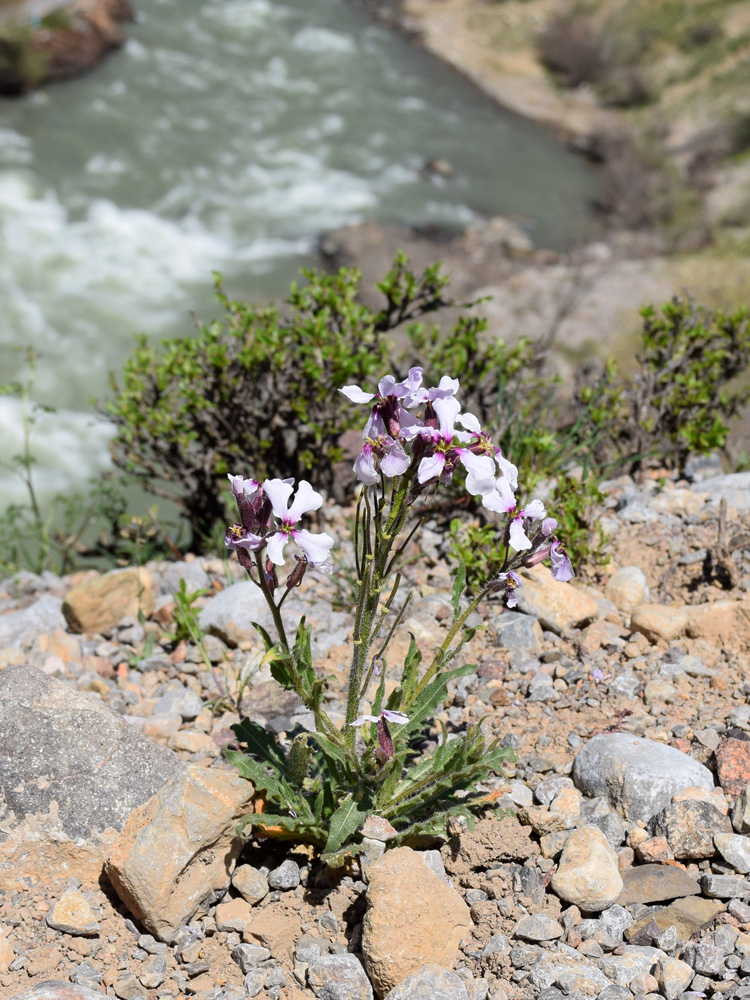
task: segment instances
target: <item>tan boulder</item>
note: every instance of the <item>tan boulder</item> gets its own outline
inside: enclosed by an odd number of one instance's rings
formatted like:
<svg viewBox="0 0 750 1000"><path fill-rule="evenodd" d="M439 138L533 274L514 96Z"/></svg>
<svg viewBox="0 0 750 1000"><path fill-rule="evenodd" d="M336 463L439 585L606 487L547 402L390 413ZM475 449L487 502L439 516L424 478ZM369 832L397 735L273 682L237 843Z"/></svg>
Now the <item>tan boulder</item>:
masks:
<svg viewBox="0 0 750 1000"><path fill-rule="evenodd" d="M739 632L747 632L750 622L750 600L738 601L721 601L688 607L687 634L692 638L703 638L714 644L725 643L737 636Z"/></svg>
<svg viewBox="0 0 750 1000"><path fill-rule="evenodd" d="M631 629L643 633L650 641L655 642L661 639L668 641L675 639L684 633L688 624L688 610L685 606L674 607L657 604L644 604L635 611L631 618Z"/></svg>
<svg viewBox="0 0 750 1000"><path fill-rule="evenodd" d="M367 910L363 923L362 949L367 972L377 995L382 997L412 973L430 963L451 970L458 959L460 942L472 932L472 921L468 907L456 890L429 868L419 853L408 848L398 848L387 852L368 868Z"/></svg>
<svg viewBox="0 0 750 1000"><path fill-rule="evenodd" d="M72 632L108 632L125 616L137 617L141 613L146 617L150 616L156 604L150 574L143 567L113 571L86 581L72 588L67 594L63 603L62 612Z"/></svg>
<svg viewBox="0 0 750 1000"><path fill-rule="evenodd" d="M97 936L100 930L100 926L89 902L82 892L76 888L68 888L53 906L47 917L47 922L49 926L64 933L89 937Z"/></svg>
<svg viewBox="0 0 750 1000"><path fill-rule="evenodd" d="M551 884L553 891L562 899L587 912L598 912L613 904L623 890L623 882L619 871L617 856L599 827L590 825L571 831L565 842L557 871L553 877Z"/></svg>
<svg viewBox="0 0 750 1000"><path fill-rule="evenodd" d="M588 593L570 583L556 581L548 567L540 564L529 569L521 569L522 585L515 591L519 608L524 612L536 616L543 627L558 633L567 632L570 628L583 626L599 617L599 609L595 599Z"/></svg>
<svg viewBox="0 0 750 1000"><path fill-rule="evenodd" d="M204 913L226 891L243 844L234 831L238 821L249 809L254 786L238 775L191 764L176 773L160 791L131 815L107 860L106 872L119 897L137 919L160 940L169 941L177 929L187 923L198 912Z"/></svg>

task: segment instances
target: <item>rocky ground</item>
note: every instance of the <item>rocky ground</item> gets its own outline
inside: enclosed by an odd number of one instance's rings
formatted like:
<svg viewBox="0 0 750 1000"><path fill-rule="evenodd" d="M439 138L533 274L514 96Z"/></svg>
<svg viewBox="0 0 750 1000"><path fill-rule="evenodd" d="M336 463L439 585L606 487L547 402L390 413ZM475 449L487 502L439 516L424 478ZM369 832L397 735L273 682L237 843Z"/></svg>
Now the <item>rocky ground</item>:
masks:
<svg viewBox="0 0 750 1000"><path fill-rule="evenodd" d="M270 680L249 621L264 617L254 589L233 566L213 557L63 578L22 574L0 583L0 789L0 998L37 988L33 996L93 1000L102 992L127 1000L285 998L424 1000L559 1000L565 996L614 1000L750 996L750 662L750 563L741 534L750 521L750 473L725 476L709 462L694 469L694 482L622 477L609 484L601 524L609 534L610 565L582 570L573 584L558 584L540 567L527 572L515 612L491 602L483 610L486 625L465 653L479 668L453 690L445 721L454 731L473 719L517 751L517 761L487 785L487 812L475 828L429 850L384 850L387 831L368 823L364 860L336 873L321 866L310 849L270 838L238 841L235 824L254 806L253 790L221 757L241 710L280 736L311 722L302 705ZM299 594L284 605L292 619L304 613L316 624L316 653L321 671L343 678L347 657L347 568L343 561L331 577L307 577ZM422 561L407 569L416 597L406 626L426 650L436 645L448 614L450 577L442 534L429 524L422 537ZM197 601L209 664L176 626L174 594L180 582L208 592ZM341 538L345 511L325 508L326 528ZM326 706L334 719L343 720L341 696L333 683ZM728 531L719 530L721 499L726 502ZM237 707L238 681L248 683Z"/></svg>

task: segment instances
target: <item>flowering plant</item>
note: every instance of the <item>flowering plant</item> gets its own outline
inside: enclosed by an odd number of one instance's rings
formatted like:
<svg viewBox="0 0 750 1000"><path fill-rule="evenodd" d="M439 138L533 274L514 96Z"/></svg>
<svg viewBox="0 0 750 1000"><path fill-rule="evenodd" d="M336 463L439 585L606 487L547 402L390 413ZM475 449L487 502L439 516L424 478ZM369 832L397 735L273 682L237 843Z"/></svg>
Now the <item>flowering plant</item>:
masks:
<svg viewBox="0 0 750 1000"><path fill-rule="evenodd" d="M486 739L480 724L471 724L458 736L449 736L443 723L435 751L420 752L415 745L448 696L448 685L475 670L475 665L450 666L459 652L477 631L467 623L483 599L497 593L513 608L520 569L549 558L556 580L569 580L574 572L541 500L517 503L518 472L484 433L474 415L461 412L457 380L444 376L435 388L422 388L422 369L414 367L400 383L387 374L373 393L351 385L340 390L351 402L369 407L362 449L353 466L362 487L356 506L354 546L357 585L345 719L338 727L322 707L325 683L312 666L311 630L302 618L293 641L287 636L282 612L285 599L310 566L327 569L334 538L297 527L303 515L322 506L322 497L303 479L295 492L292 480L258 480L229 476L241 520L227 530L226 543L264 595L273 618L275 637L258 625L273 676L284 688L295 692L314 715L316 732L296 734L287 750L259 724L246 719L233 728L244 751L228 751L227 757L262 794L268 810L245 817L244 826L276 827L301 840L321 846L324 859L334 864L361 849L363 823L373 813L392 826L392 844L417 834L445 832L447 819L461 813L469 822L482 797L476 785L491 772L499 773L511 751ZM413 515L421 497L432 492L461 472L467 491L498 516L503 559L500 571L485 583L469 603L464 598L466 567L460 563L452 591L453 616L442 642L424 668L414 636L397 678L391 675L386 653L404 618L412 595L399 599L401 576L396 565L420 525ZM281 586L277 575L288 542L301 549Z"/></svg>

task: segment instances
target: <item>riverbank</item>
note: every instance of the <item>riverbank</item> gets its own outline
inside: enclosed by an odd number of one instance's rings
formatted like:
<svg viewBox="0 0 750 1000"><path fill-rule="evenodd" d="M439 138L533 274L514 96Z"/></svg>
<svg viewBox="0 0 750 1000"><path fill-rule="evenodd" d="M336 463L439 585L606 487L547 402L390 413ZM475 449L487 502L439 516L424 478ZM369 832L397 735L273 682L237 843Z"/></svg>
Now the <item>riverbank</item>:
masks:
<svg viewBox="0 0 750 1000"><path fill-rule="evenodd" d="M604 163L609 190L601 206L604 216L618 228L649 227L660 230L670 251L692 251L711 244L746 251L750 238L750 201L747 194L750 177L750 107L746 84L750 53L750 3L719 0L682 11L683 5L649 1L597 0L579 9L559 0L507 0L501 4L480 0L397 0L393 7L370 0L367 5L377 17L398 25L429 51L455 68L504 108L553 128L577 149Z"/></svg>
<svg viewBox="0 0 750 1000"><path fill-rule="evenodd" d="M39 22L40 9L26 4L16 4L13 8L13 20L5 19L0 27L0 96L17 96L43 84L63 81L87 73L110 52L122 46L126 39L119 24L134 20L134 12L127 0L73 0L68 4L43 13Z"/></svg>

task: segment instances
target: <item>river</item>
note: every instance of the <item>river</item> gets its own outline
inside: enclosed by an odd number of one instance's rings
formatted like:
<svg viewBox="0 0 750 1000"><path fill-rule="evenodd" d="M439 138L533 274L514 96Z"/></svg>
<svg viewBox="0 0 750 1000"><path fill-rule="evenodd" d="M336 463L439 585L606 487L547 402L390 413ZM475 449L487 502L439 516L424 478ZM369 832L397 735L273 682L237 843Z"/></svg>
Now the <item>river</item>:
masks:
<svg viewBox="0 0 750 1000"><path fill-rule="evenodd" d="M35 426L36 479L41 495L81 486L107 464L108 426L92 416L91 399L106 394L108 373L119 368L139 330L157 338L191 334L191 310L208 319L213 313L211 271L223 270L229 295L264 300L282 294L299 267L311 263L317 238L328 228L369 218L459 227L484 214L507 214L525 226L537 245L562 249L596 232L588 205L597 185L597 173L543 129L500 111L451 70L341 0L137 0L138 23L127 26L128 45L87 77L15 100L0 100L0 382L24 375L19 347L32 346L40 356L34 397L58 410ZM14 397L0 397L0 460L17 453L21 442L20 404ZM419 168L431 157L450 161L456 176L435 185L424 179ZM21 486L2 473L0 504L23 497Z"/></svg>

